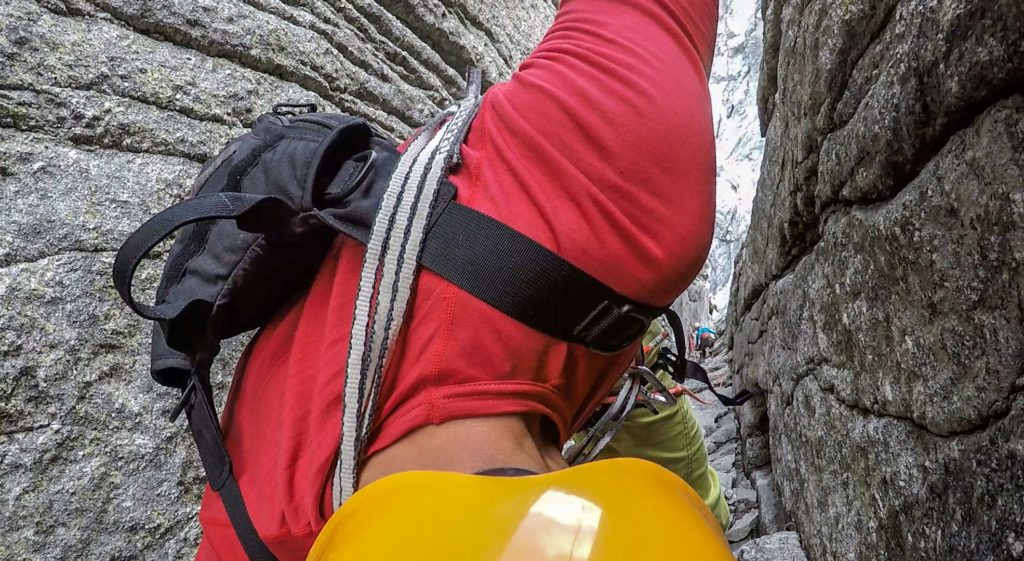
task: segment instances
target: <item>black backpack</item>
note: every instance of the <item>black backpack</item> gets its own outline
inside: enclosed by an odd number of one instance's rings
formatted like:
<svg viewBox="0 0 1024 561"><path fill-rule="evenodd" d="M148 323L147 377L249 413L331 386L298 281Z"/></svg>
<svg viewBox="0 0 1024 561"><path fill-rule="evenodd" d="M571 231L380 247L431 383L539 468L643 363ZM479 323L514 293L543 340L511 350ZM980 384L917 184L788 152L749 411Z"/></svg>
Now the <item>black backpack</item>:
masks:
<svg viewBox="0 0 1024 561"><path fill-rule="evenodd" d="M222 340L259 327L306 290L338 233L366 242L382 195L401 156L393 144L361 118L318 112L315 105L280 104L258 118L250 131L229 143L215 158L206 163L195 181L191 197L158 213L131 235L118 251L113 270L114 284L124 301L139 315L154 321L151 374L160 384L181 389L182 395L170 418L185 412L212 490L218 492L243 547L251 560L271 560L275 558L259 537L245 508L220 431L209 379L210 367ZM418 263L516 320L556 338L583 345L599 353L616 353L638 342L652 320L666 311L665 307L645 305L626 298L525 235L458 202L454 186L445 182L430 214L428 231ZM139 304L132 295L132 281L137 267L155 246L175 232L179 233L169 252L153 305Z"/></svg>

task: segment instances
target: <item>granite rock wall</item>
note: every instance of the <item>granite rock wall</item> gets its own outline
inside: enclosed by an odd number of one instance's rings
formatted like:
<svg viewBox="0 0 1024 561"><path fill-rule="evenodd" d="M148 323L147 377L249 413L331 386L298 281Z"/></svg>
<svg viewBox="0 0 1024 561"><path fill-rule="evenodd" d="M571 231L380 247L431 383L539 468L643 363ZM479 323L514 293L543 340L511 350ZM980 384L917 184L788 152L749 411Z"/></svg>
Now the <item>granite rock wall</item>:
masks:
<svg viewBox="0 0 1024 561"><path fill-rule="evenodd" d="M918 560L965 558L1024 559L1024 400L1020 399L1024 383L1024 5L1016 0L764 0L765 48L759 95L766 150L746 244L733 280L729 322L735 384L764 392L739 412L743 442L768 443L775 480L812 561L869 559Z"/></svg>
<svg viewBox="0 0 1024 561"><path fill-rule="evenodd" d="M391 0L6 0L0 4L0 298L0 544L0 559L186 559L192 555L200 533L195 517L202 481L198 460L183 424L172 426L164 418L174 399L173 392L159 388L148 378L148 326L123 306L110 284L111 261L120 242L147 217L184 196L201 163L277 101L312 101L327 109L364 115L398 138L451 102L467 65L481 66L489 83L503 79L540 38L556 9L552 0L427 0L413 3ZM148 267L136 285L143 292L156 282L156 268Z"/></svg>

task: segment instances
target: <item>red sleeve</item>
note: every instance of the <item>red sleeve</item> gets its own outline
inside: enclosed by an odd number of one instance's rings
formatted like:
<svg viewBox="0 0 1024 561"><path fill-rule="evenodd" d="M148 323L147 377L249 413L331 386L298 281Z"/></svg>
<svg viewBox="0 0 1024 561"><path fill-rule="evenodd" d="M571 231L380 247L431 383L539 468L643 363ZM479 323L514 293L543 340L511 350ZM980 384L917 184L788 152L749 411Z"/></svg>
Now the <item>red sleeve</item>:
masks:
<svg viewBox="0 0 1024 561"><path fill-rule="evenodd" d="M451 176L460 201L525 233L625 295L650 304L665 305L684 290L699 271L707 255L713 229L715 164L711 113L707 82L717 17L715 0L565 0L548 34L510 80L488 91L462 149L463 167ZM512 320L423 269L418 280L413 304L381 389L380 425L368 454L384 448L422 425L484 415L537 413L553 420L563 438L589 414L633 358L631 350L609 357L543 335Z"/></svg>
<svg viewBox="0 0 1024 561"><path fill-rule="evenodd" d="M454 177L468 203L530 235L622 293L650 304L665 304L685 289L701 268L709 249L713 227L715 164L713 130L707 79L713 54L717 17L717 0L564 0L556 19L543 41L508 82L490 89L464 148L467 170Z"/></svg>

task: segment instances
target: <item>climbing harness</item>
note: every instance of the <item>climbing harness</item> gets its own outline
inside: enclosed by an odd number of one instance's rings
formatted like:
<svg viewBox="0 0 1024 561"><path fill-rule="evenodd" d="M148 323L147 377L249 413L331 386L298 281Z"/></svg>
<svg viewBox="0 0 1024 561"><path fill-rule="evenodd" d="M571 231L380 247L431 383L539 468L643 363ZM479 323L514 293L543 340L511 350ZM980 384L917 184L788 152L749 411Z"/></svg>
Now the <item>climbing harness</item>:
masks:
<svg viewBox="0 0 1024 561"><path fill-rule="evenodd" d="M687 378L703 382L709 391L725 406L739 406L753 396L749 391L744 390L731 397L718 393L703 367L679 355L667 345L657 346L671 339L670 333L675 333L677 342L682 332L682 323L674 311L669 310L657 320L663 329L649 341L642 344L638 364L630 367L619 382L616 394L605 399L582 431L564 444L562 452L563 457L571 466L590 461L597 457L619 431L635 407L645 407L653 414L658 414L658 407L676 405L676 395L687 395L702 403L706 402L682 385ZM668 390L656 376L655 372L665 372L680 385ZM643 366L647 356L657 348L659 353L649 368Z"/></svg>

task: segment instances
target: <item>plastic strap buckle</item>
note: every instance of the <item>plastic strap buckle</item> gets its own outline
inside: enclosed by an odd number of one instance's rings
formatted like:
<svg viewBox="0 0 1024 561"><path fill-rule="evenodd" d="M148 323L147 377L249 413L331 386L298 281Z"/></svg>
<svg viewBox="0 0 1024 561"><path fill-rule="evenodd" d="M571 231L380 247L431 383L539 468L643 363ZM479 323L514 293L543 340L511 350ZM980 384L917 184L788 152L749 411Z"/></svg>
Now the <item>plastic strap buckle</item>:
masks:
<svg viewBox="0 0 1024 561"><path fill-rule="evenodd" d="M606 300L595 309L572 333L588 348L602 354L615 354L627 348L641 338L653 320L664 311L631 303L618 305Z"/></svg>
<svg viewBox="0 0 1024 561"><path fill-rule="evenodd" d="M273 105L271 112L278 115L285 116L294 116L305 113L314 113L318 112L318 106L314 103L278 103Z"/></svg>

